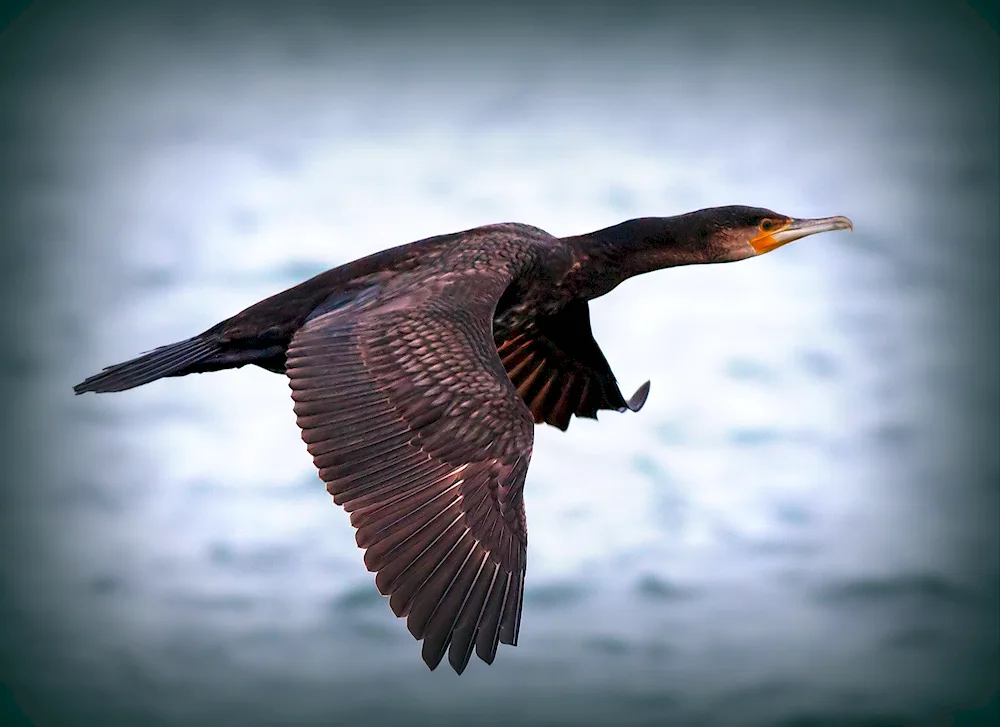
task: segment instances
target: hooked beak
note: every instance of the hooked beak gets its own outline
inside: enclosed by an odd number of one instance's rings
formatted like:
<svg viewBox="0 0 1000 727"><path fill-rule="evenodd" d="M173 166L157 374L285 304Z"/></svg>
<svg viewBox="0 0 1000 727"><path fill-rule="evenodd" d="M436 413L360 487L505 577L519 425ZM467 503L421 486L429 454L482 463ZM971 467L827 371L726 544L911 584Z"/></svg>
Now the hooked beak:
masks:
<svg viewBox="0 0 1000 727"><path fill-rule="evenodd" d="M838 216L815 219L793 219L783 225L759 234L749 242L758 256L794 241L818 233L846 229L853 230L853 223L846 217Z"/></svg>

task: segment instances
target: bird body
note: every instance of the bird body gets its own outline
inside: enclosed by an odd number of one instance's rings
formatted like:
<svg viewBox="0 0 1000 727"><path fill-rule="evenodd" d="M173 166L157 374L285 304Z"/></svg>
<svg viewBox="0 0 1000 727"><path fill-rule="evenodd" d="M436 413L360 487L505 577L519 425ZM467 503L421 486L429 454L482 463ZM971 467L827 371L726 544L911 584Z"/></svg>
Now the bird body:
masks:
<svg viewBox="0 0 1000 727"><path fill-rule="evenodd" d="M76 393L122 391L162 378L254 365L288 376L301 435L334 501L349 511L367 567L376 573L376 585L423 646L423 659L433 670L447 652L451 666L461 674L473 653L492 664L499 643L517 644L526 565L527 533L523 492L536 422L567 429L573 415L594 418L599 410L638 411L646 401L648 381L626 401L590 329L588 302L635 275L674 265L740 260L806 235L851 226L847 219L796 220L757 208L725 206L667 218L641 218L581 236L558 238L530 225L505 223L429 238L379 252L325 272L254 305L198 335L109 368L75 387Z"/></svg>

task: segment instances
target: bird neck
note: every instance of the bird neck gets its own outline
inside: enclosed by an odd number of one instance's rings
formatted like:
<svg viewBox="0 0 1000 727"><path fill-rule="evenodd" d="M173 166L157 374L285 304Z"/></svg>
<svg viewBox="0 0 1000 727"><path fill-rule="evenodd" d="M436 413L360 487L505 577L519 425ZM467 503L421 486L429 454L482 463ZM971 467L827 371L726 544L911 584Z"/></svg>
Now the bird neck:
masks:
<svg viewBox="0 0 1000 727"><path fill-rule="evenodd" d="M567 282L588 298L594 298L609 292L627 279L650 271L698 262L693 257L684 230L679 229L679 217L665 218L641 218L629 220L613 226L579 236L564 238L570 246L574 260L573 268L567 276Z"/></svg>

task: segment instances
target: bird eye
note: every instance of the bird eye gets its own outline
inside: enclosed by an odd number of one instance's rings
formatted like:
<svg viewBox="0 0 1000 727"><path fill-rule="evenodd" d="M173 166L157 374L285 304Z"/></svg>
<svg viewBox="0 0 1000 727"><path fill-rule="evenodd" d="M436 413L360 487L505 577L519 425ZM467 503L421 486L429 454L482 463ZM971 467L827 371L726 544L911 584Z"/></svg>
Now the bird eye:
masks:
<svg viewBox="0 0 1000 727"><path fill-rule="evenodd" d="M771 230L774 225L773 221L769 219L766 219L761 222L759 226L762 231L767 232Z"/></svg>

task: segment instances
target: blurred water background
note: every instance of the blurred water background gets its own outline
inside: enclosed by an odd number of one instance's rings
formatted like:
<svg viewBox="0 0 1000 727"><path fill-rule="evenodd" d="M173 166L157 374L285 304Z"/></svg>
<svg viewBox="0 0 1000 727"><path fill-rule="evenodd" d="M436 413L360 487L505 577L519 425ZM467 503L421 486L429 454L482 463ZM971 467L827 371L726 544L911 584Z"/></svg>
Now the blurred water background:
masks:
<svg viewBox="0 0 1000 727"><path fill-rule="evenodd" d="M37 725L852 725L980 724L997 716L1000 565L998 430L998 35L964 3L739 6L735 4L550 4L539 6L160 5L36 4L0 37L0 146L4 161L4 397L8 419L2 512L1 678L24 714ZM766 206L794 216L850 215L857 232L823 235L749 262L660 272L633 280L592 305L595 333L625 391L651 378L652 394L643 412L574 422L567 433L539 428L526 490L531 552L520 646L502 647L492 668L475 660L463 676L425 670L416 644L376 592L344 513L329 500L298 435L284 378L253 369L163 381L122 395L72 397L71 386L104 366L194 333L317 272L391 245L495 221L523 221L564 236L625 220L732 203Z"/></svg>

